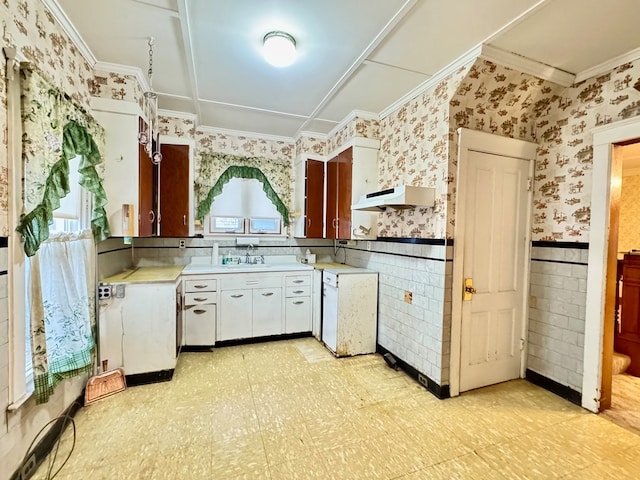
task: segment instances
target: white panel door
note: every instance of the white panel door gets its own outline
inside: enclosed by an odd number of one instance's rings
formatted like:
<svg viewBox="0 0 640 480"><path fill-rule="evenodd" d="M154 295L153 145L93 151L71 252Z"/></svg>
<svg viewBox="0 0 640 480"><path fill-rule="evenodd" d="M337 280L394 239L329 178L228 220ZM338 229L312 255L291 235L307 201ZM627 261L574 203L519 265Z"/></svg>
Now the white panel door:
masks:
<svg viewBox="0 0 640 480"><path fill-rule="evenodd" d="M529 161L491 154L469 151L468 156L463 274L465 279L470 279L475 290L470 299L462 302L461 352L460 359L460 392L520 377L521 357L521 335L524 318L525 272L523 267L527 244L528 194L527 189Z"/></svg>

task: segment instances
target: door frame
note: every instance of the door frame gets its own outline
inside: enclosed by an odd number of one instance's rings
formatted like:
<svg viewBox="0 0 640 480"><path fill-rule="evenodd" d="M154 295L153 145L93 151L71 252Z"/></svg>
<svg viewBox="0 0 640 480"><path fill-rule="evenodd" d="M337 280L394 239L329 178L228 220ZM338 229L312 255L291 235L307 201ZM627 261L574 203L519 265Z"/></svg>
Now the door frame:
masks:
<svg viewBox="0 0 640 480"><path fill-rule="evenodd" d="M450 376L449 381L450 393L452 397L460 394L461 345L463 272L464 256L466 201L467 203L466 187L468 168L468 152L472 151L524 159L530 162L529 176L532 177L535 157L538 145L531 142L495 135L480 131L458 128L458 164L456 188L454 243L453 254L451 336L450 361ZM528 194L528 203L529 207L526 222L526 245L524 259L523 272L525 276L524 285L528 292L529 278L531 234L531 210L533 193L530 187ZM528 305L528 295L523 296L525 317L523 320L521 338L526 338L528 323L527 309ZM521 378L525 375L526 341L525 348L521 350Z"/></svg>
<svg viewBox="0 0 640 480"><path fill-rule="evenodd" d="M640 118L636 117L598 127L592 130L593 138L593 156L591 212L587 274L587 281L582 393L581 403L584 408L596 413L599 411L603 385L603 375L608 378L610 393L611 365L606 366L602 356L613 351L613 334L604 337L605 331L613 332L614 316L605 314L606 309L613 311L613 305L607 305L607 286L611 289L611 282L607 285L607 274L611 267L611 261L616 249L609 241L612 220L617 226L617 218L612 218L612 209L618 209L612 199L612 182L618 182L619 178L611 178L621 166L615 160L613 144L635 139L640 136ZM611 278L615 281L615 273Z"/></svg>

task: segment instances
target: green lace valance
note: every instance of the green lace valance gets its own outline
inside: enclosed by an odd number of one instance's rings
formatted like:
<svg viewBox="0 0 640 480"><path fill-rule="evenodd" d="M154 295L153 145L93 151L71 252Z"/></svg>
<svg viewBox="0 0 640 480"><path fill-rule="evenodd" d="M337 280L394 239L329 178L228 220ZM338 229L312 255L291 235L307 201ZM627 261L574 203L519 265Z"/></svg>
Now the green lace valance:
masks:
<svg viewBox="0 0 640 480"><path fill-rule="evenodd" d="M94 195L92 217L91 222L93 235L96 242L106 239L110 233L106 212L104 208L107 202L106 195L95 167L101 162L101 157L97 146L92 137L84 127L73 121L64 126L61 150L59 159L51 168L43 186L43 196L41 202L28 213L22 216L16 229L24 238L24 249L27 256L33 256L37 251L41 243L49 238L49 225L53 219L53 213L60 205L60 199L65 197L70 191L69 182L69 160L80 154L83 157L79 167L80 179L79 184Z"/></svg>
<svg viewBox="0 0 640 480"><path fill-rule="evenodd" d="M255 167L243 166L230 166L220 175L218 179L198 205L197 210L197 218L202 221L208 213L215 197L221 194L224 186L227 182L234 178L253 179L257 180L262 183L264 191L267 197L275 206L277 210L283 217L283 222L285 226L289 226L289 212L287 207L282 201L271 185L269 181L261 170Z"/></svg>

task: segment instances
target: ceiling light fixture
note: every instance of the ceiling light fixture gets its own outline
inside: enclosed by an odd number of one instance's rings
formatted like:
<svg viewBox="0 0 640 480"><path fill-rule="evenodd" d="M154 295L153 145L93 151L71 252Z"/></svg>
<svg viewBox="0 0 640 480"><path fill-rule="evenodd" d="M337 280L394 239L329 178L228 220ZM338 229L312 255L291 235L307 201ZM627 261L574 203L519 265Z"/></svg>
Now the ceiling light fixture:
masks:
<svg viewBox="0 0 640 480"><path fill-rule="evenodd" d="M152 83L153 69L153 46L155 41L155 37L149 37L148 46L149 44L149 66L148 70L149 84L149 90L144 92L145 101L143 107L143 111L147 121L147 126L146 131L138 133L138 139L140 144L144 145L145 151L151 160L156 165L160 163L162 159L162 155L160 151L159 125L158 112L158 95L153 89Z"/></svg>
<svg viewBox="0 0 640 480"><path fill-rule="evenodd" d="M296 57L296 40L289 34L282 31L271 31L264 36L263 41L263 55L267 62L276 67L285 67L291 65L294 61Z"/></svg>

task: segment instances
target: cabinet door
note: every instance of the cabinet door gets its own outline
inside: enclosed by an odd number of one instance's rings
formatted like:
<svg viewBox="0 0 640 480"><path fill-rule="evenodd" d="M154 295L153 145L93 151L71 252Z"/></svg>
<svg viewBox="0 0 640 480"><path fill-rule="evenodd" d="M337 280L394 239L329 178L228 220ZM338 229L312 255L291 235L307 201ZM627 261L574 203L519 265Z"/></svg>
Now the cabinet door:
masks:
<svg viewBox="0 0 640 480"><path fill-rule="evenodd" d="M153 236L154 231L154 227L156 219L156 214L154 210L154 170L155 168L143 145L139 144L138 147L139 180L138 191L138 203L139 207L138 218L138 236L143 237ZM139 118L139 132L145 130L145 124L143 120Z"/></svg>
<svg viewBox="0 0 640 480"><path fill-rule="evenodd" d="M216 304L203 304L201 305L191 305L185 306L185 345L192 346L205 346L214 345L216 336Z"/></svg>
<svg viewBox="0 0 640 480"><path fill-rule="evenodd" d="M235 339L248 338L252 336L252 317L253 313L252 290L229 290L221 292L220 305L220 317L217 323L217 340L221 341Z"/></svg>
<svg viewBox="0 0 640 480"><path fill-rule="evenodd" d="M160 208L160 236L174 237L189 236L189 169L190 165L189 156L189 145L183 145L161 144L162 161L159 166L160 172L160 192L159 196Z"/></svg>
<svg viewBox="0 0 640 480"><path fill-rule="evenodd" d="M338 156L338 172L337 179L338 183L337 190L337 239L351 239L351 215L352 193L352 148L348 148Z"/></svg>
<svg viewBox="0 0 640 480"><path fill-rule="evenodd" d="M327 173L327 188L326 205L327 205L325 221L326 227L326 238L333 239L338 238L337 221L338 223L338 169L339 157L334 157L326 163Z"/></svg>
<svg viewBox="0 0 640 480"><path fill-rule="evenodd" d="M305 214L306 218L305 233L305 238L323 238L323 228L324 188L324 162L315 160L307 160L306 163L305 175L306 179L305 184Z"/></svg>
<svg viewBox="0 0 640 480"><path fill-rule="evenodd" d="M311 331L311 296L295 296L290 298L286 298L285 307L285 328L284 333L292 333L307 332Z"/></svg>
<svg viewBox="0 0 640 480"><path fill-rule="evenodd" d="M272 287L268 288L258 288L253 290L253 326L252 333L254 337L274 335L278 335L282 333L282 288Z"/></svg>

